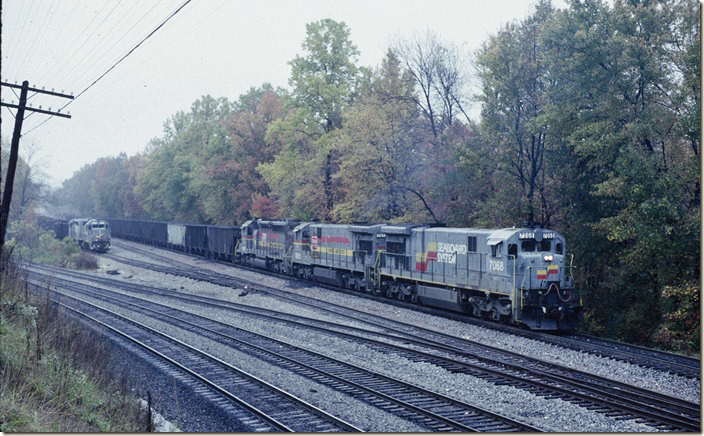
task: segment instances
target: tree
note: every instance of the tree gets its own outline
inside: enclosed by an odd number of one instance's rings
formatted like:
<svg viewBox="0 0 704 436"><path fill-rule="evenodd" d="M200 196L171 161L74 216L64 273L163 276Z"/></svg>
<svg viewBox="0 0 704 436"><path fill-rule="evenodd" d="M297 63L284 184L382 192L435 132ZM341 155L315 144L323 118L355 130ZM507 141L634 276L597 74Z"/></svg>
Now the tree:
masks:
<svg viewBox="0 0 704 436"><path fill-rule="evenodd" d="M492 147L496 156L496 165L499 170L512 178L517 184L505 185L516 198L521 198L522 211L514 219L523 219L531 222L539 220L544 225L550 225L551 214L546 189L546 149L550 137L547 126L543 118L547 95L551 84L547 74L546 51L539 37L541 31L546 25L554 10L548 1L540 1L536 7L536 12L519 24L509 24L483 45L478 55L477 64L482 85L482 132L485 142ZM535 211L540 206L540 214Z"/></svg>
<svg viewBox="0 0 704 436"><path fill-rule="evenodd" d="M468 123L469 118L464 109L466 78L463 59L465 58L458 47L441 41L435 33L428 32L422 37L417 35L405 40L399 40L394 43L393 52L414 80L418 94L394 96L398 98L409 99L415 103L424 116L435 140L440 140L445 129L453 124L457 111L463 114Z"/></svg>
<svg viewBox="0 0 704 436"><path fill-rule="evenodd" d="M154 139L148 148L147 161L137 179L136 191L146 214L151 218L158 219L211 223L226 219L229 223L233 206L228 196L227 188L222 186L230 182L221 178L214 179L212 170L229 152L229 140L224 121L232 114L232 105L224 98L216 99L210 96L205 96L193 103L189 113L178 112L165 123L163 138Z"/></svg>
<svg viewBox="0 0 704 436"><path fill-rule="evenodd" d="M233 206L230 212L230 221L241 223L250 218L253 214L265 211L270 214L275 208L274 204L262 205L268 200L269 188L257 168L259 164L272 162L280 149L278 142L266 142L266 132L269 125L281 116L283 101L283 90L276 91L268 84L264 84L260 89L251 88L248 93L242 95L235 105L235 113L225 122L231 142L229 151L231 158L218 163L212 169L214 176L226 179L228 183L227 191Z"/></svg>
<svg viewBox="0 0 704 436"><path fill-rule="evenodd" d="M350 30L344 22L337 22L331 19L324 19L306 25L306 37L301 47L307 52L304 57L296 56L290 63L292 69L289 83L292 88L292 99L295 106L305 108L320 122L325 132L340 128L342 124L342 113L351 102L358 73L355 63L359 54L357 48L350 40Z"/></svg>
<svg viewBox="0 0 704 436"><path fill-rule="evenodd" d="M360 98L344 115L345 124L338 137L340 145L340 167L336 177L344 188L342 198L333 209L333 217L341 222L360 221L406 221L435 219L433 211L426 201L419 179L421 169L427 164L428 157L423 151L428 138L423 135L422 122L415 104L410 97L414 91L414 83L410 74L402 69L399 60L390 50L373 79L370 93Z"/></svg>
<svg viewBox="0 0 704 436"><path fill-rule="evenodd" d="M33 143L29 145L18 159L14 184L14 194L8 218L8 222L17 221L29 210L39 205L48 195L48 188L42 180L46 177L42 172L42 165L37 158L37 154L39 147ZM10 144L6 138L2 138L2 142L0 163L2 164L2 176L0 186L0 192L4 192L4 183L6 179L7 165L8 165Z"/></svg>
<svg viewBox="0 0 704 436"><path fill-rule="evenodd" d="M588 299L590 325L597 325L628 340L641 341L650 339L669 309L663 303L663 288L686 288L690 280L699 280L699 133L691 125L692 115L699 113L699 100L690 92L698 87L698 52L699 28L687 15L696 7L693 1L676 2L644 1L616 1L612 9L598 1L573 2L568 10L559 12L543 32L543 42L550 52L548 69L554 82L544 117L555 137L561 138L559 169L564 181L560 203L566 205L567 237L590 244L575 244L576 253L587 266L584 274L592 291ZM609 253L607 261L602 254Z"/></svg>
<svg viewBox="0 0 704 436"><path fill-rule="evenodd" d="M335 130L342 127L342 113L354 101L359 83L365 74L354 65L359 52L349 39L350 29L343 23L328 19L306 25L307 33L302 48L307 52L305 56L297 56L291 63L292 70L289 82L292 88L291 96L285 103L282 116L269 126L266 137L268 142L277 144L281 151L273 162L259 164L258 169L270 187L272 195L284 215L302 218L330 219L333 208L340 195L334 176L339 165Z"/></svg>

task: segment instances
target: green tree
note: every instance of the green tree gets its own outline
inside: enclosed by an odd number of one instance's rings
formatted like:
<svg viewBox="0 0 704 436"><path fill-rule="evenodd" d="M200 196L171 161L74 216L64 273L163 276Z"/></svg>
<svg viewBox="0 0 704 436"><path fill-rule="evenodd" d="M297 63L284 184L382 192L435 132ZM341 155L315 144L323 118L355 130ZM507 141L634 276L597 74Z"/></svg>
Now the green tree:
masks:
<svg viewBox="0 0 704 436"><path fill-rule="evenodd" d="M520 209L516 207L512 219L517 220L539 221L545 225L550 225L552 209L547 195L546 150L552 140L544 117L548 92L552 85L547 75L547 53L540 39L540 33L552 15L553 9L548 1L540 1L536 7L535 13L518 24L509 24L483 45L477 56L477 64L482 86L481 100L483 104L481 128L484 142L495 152L495 166L510 182L498 185L509 191L507 197L520 198Z"/></svg>
<svg viewBox="0 0 704 436"><path fill-rule="evenodd" d="M699 278L699 133L691 128L691 116L699 113L699 99L690 95L693 89L698 96L698 54L699 27L687 16L695 8L694 2L616 1L612 9L598 1L572 2L569 9L559 12L543 34L543 42L551 51L549 70L554 84L546 117L554 135L562 140L558 169L564 176L561 203L566 204L567 235L572 240L590 243L574 245L578 255L586 265L584 274L592 291L588 300L591 323L629 340L648 341L668 310L661 299L664 287Z"/></svg>
<svg viewBox="0 0 704 436"><path fill-rule="evenodd" d="M229 151L229 138L224 122L232 114L232 104L224 98L216 99L210 96L205 96L193 103L189 113L178 112L165 123L163 137L153 140L147 150L147 162L137 180L136 191L140 198L145 212L150 218L159 219L211 223L228 218L233 208L226 189L223 185L227 180L213 178L211 169L219 164Z"/></svg>
<svg viewBox="0 0 704 436"><path fill-rule="evenodd" d="M422 122L416 106L411 97L414 91L414 83L410 73L402 68L399 60L393 52L389 51L379 71L374 76L370 92L359 99L344 115L345 125L338 137L340 145L340 167L336 177L343 187L343 197L335 206L333 217L341 222L360 221L409 221L416 220L429 221L433 213L424 196L419 178L421 169L428 161L428 156L422 152L428 138L423 135Z"/></svg>
<svg viewBox="0 0 704 436"><path fill-rule="evenodd" d="M282 214L293 217L329 220L336 201L341 197L334 177L339 165L335 130L342 127L343 113L353 102L361 82L367 74L355 66L358 53L356 46L350 41L350 29L343 23L328 19L306 25L307 34L302 46L306 56L297 56L291 62L292 71L289 83L293 90L284 107L282 117L271 124L267 132L267 141L279 147L281 151L272 162L261 164L257 167L269 186Z"/></svg>
<svg viewBox="0 0 704 436"><path fill-rule="evenodd" d="M324 19L306 25L306 37L302 46L307 55L295 57L290 63L291 73L289 83L293 90L291 96L296 107L306 108L321 124L325 132L340 128L342 124L342 113L352 102L354 87L357 81L358 69L355 64L359 52L356 47L350 40L350 30L344 22L337 22L331 19Z"/></svg>

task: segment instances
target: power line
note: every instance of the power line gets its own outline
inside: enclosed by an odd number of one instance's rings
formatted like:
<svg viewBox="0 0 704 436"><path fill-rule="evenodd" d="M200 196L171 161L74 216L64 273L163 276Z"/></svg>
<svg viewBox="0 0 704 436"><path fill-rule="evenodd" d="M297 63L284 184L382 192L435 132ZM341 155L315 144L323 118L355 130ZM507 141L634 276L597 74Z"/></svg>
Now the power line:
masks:
<svg viewBox="0 0 704 436"><path fill-rule="evenodd" d="M71 50L80 39L83 34L81 31L77 36L61 55L58 59L58 63ZM87 30L100 15L103 9L105 9L109 1L110 0L106 0L105 4L101 8L99 12L95 14L91 20L84 28L87 32ZM51 74L57 77L60 71L66 66L68 62L64 62L64 63L60 65L58 69ZM71 59L75 56L76 52L71 55Z"/></svg>
<svg viewBox="0 0 704 436"><path fill-rule="evenodd" d="M112 14L120 4L120 2L115 2L115 5L113 7L93 31L89 34L83 42L73 54L69 58L64 65L69 64L70 62L92 37L95 33L105 22ZM73 71L74 67L69 73Z"/></svg>
<svg viewBox="0 0 704 436"><path fill-rule="evenodd" d="M120 42L124 40L127 35L153 11L163 0L159 0L159 1L152 5L152 7L145 13L120 37L107 49L98 57L95 60L82 74L76 76L74 80L67 87L71 87L78 83L81 83L81 79L88 74L93 67L101 60Z"/></svg>
<svg viewBox="0 0 704 436"><path fill-rule="evenodd" d="M44 36L46 32L46 23L49 16L53 15L54 9L58 0L53 0L48 11L44 17L44 19L38 31L34 33L34 37L32 42L29 48L26 52L25 57L20 68L20 70L23 68L29 56L29 54L33 52L36 45L38 39L41 41Z"/></svg>
<svg viewBox="0 0 704 436"><path fill-rule="evenodd" d="M30 21L29 19L36 0L32 0L28 12L23 21L22 26L18 35L17 45L16 52L18 56L22 51L20 50L24 44L24 37L25 29ZM17 72L19 73L19 67Z"/></svg>
<svg viewBox="0 0 704 436"><path fill-rule="evenodd" d="M154 29L147 35L128 52L117 61L109 68L83 90L75 96L75 98L70 101L59 109L60 112L92 87L129 56L147 40L152 36L187 5L193 0L186 0L180 7L173 12ZM42 123L41 123L25 133L25 135L37 129L53 117L53 115L45 119Z"/></svg>
<svg viewBox="0 0 704 436"><path fill-rule="evenodd" d="M192 25L185 31L181 33L176 37L171 39L159 48L155 50L156 55L147 59L143 60L134 67L139 67L148 62L152 62L156 59L163 55L163 53L166 49L191 32L195 28L229 2L231 0L223 0L221 4L214 9L204 17ZM98 93L104 92L108 88L123 78L123 77L130 72L124 72L116 78L115 78L105 86Z"/></svg>
<svg viewBox="0 0 704 436"><path fill-rule="evenodd" d="M58 35L62 35L65 28L68 23L73 22L72 18L74 14L80 3L77 1L75 1L74 6L68 14L68 16L63 19L63 24L55 33ZM47 68L45 71L45 73L37 83L45 82L46 74L49 69ZM49 63L44 64L48 67Z"/></svg>
<svg viewBox="0 0 704 436"><path fill-rule="evenodd" d="M19 17L21 16L27 2L23 1L17 14L18 20L16 20L15 31L12 33L10 35L9 41L6 42L5 50L10 50L10 46L14 48L13 44L15 41L20 30L20 21L24 28L25 21L20 20Z"/></svg>
<svg viewBox="0 0 704 436"><path fill-rule="evenodd" d="M81 59L94 59L94 53L96 49L101 48L101 45L110 38L115 27L122 23L133 12L135 8L139 3L135 2L130 6L120 18L113 21L111 26L105 31L101 31L96 38L97 40L93 46L87 49L85 53L81 55ZM75 83L75 78L78 77L75 73L79 71L78 67L81 66L81 63L75 63L71 69L66 73L68 77L73 77ZM89 67L82 71L81 75L85 74L91 68ZM102 50L102 57L106 54L106 50ZM71 83L66 86L70 88L75 85ZM126 2L119 2L123 6ZM106 22L107 18L102 22ZM100 37L101 33L103 37Z"/></svg>

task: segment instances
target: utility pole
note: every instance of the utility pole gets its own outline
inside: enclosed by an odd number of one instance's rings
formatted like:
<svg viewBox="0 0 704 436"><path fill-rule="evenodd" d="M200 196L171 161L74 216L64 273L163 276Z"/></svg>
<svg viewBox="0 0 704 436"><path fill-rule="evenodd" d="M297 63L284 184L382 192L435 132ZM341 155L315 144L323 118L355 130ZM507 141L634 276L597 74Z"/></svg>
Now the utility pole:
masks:
<svg viewBox="0 0 704 436"><path fill-rule="evenodd" d="M51 107L49 110L27 106L27 95L28 91L71 99L75 98L71 95L30 87L28 81L24 81L21 86L4 82L0 82L0 86L12 88L20 89L20 93L18 105L3 102L0 102L0 106L18 109L15 116L15 122L11 145L10 155L2 200L0 207L0 252L3 249L13 190L14 179L18 157L19 143L21 136L21 132L25 111L29 111L67 118L71 118L71 115L51 111Z"/></svg>

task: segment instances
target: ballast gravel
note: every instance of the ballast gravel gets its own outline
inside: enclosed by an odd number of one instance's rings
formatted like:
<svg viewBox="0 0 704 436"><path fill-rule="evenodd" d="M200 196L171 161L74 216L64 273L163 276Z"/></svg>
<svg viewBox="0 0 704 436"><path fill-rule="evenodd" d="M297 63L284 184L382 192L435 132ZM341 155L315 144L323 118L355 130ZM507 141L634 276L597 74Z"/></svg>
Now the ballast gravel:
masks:
<svg viewBox="0 0 704 436"><path fill-rule="evenodd" d="M430 364L410 361L398 355L388 355L361 344L279 323L266 322L253 316L234 316L226 311L188 304L169 298L150 297L150 300L209 317L272 337L402 380L407 381L521 421L547 431L655 431L652 427L632 421L619 421L561 400L547 400L516 388L496 385L468 375L454 374ZM527 355L673 395L679 390L680 397L698 402L699 382L688 379L572 351L504 333L384 304L315 287L298 288L290 285L283 279L210 262L138 244L140 250L152 250L160 255L204 268L338 304L353 305L356 309L405 321L412 320L415 324ZM206 344L211 352L274 384L292 392L353 424L362 423L374 431L424 431L421 427L360 402L352 408L350 397L227 347L171 326L162 326L187 342ZM222 299L269 309L361 326L349 319L336 319L333 315L320 313L274 297L253 292L240 296L242 291L216 285L132 267L110 259L100 258L101 269L94 274L105 277L104 271L117 268L120 274L111 278ZM116 255L154 261L114 246L111 251ZM315 398L336 398L317 405ZM332 396L317 395L327 388ZM144 316L144 322L159 323Z"/></svg>
<svg viewBox="0 0 704 436"><path fill-rule="evenodd" d="M390 356L367 347L326 335L292 329L284 325L263 322L251 317L233 317L230 313L197 307L191 311L272 336L324 354L334 353L333 357L412 383L418 384L462 401L479 405L493 411L550 431L572 431L576 428L587 429L591 431L654 431L650 427L630 421L618 421L559 400L546 400L512 387L498 386L470 376L453 374L430 364L412 362L399 356ZM287 372L279 368L268 368L255 358L253 362L246 362L252 358L222 345L143 316L131 314L135 320L163 329L168 333L190 343L198 344L201 348L250 371L304 398L312 383L307 380L291 381L298 377L289 374L285 380L282 375ZM374 423L373 427L364 429L376 431L420 431L398 426L398 422L390 422L390 428L384 425L390 421L386 416L372 416L365 406L354 408L348 399L339 403L344 405L340 413L352 414L347 420L354 424L360 417L362 423ZM319 406L337 415L331 395L325 394L326 401ZM127 315L131 311L100 302L101 305ZM187 306L177 303L174 307ZM314 391L322 392L317 386Z"/></svg>
<svg viewBox="0 0 704 436"><path fill-rule="evenodd" d="M700 381L657 370L606 358L470 324L455 321L358 297L335 292L315 286L301 287L286 279L218 263L170 251L131 242L120 241L121 244L136 247L140 250L150 252L201 268L281 289L336 304L354 307L358 310L404 322L413 321L417 326L456 336L530 357L558 364L575 369L699 404L701 397L701 386ZM123 256L129 253L126 249L117 248L115 253ZM228 298L233 293L225 291L219 298ZM155 261L145 256L141 256L144 261Z"/></svg>

